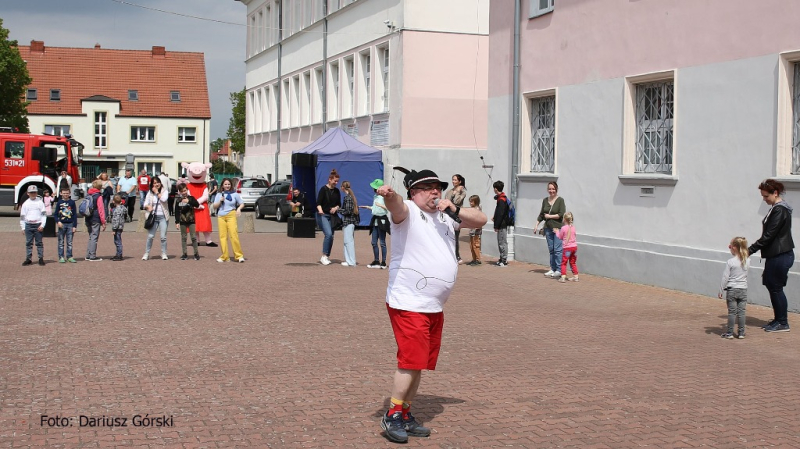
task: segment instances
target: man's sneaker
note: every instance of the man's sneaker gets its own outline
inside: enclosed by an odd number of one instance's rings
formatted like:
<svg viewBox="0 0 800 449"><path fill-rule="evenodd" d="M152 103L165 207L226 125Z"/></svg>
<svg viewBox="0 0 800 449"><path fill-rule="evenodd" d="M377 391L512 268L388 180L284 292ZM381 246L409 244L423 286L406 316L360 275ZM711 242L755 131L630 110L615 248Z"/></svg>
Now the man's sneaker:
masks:
<svg viewBox="0 0 800 449"><path fill-rule="evenodd" d="M198 260L199 262L200 258L199 254L195 254L194 256L194 260Z"/></svg>
<svg viewBox="0 0 800 449"><path fill-rule="evenodd" d="M187 260L188 258L189 257L185 254L183 254L180 258L180 260Z"/></svg>
<svg viewBox="0 0 800 449"><path fill-rule="evenodd" d="M38 265L43 266L45 266L45 263L43 258L39 258L38 261Z"/></svg>
<svg viewBox="0 0 800 449"><path fill-rule="evenodd" d="M380 267L380 269L386 269L388 268L386 262L381 262Z"/></svg>
<svg viewBox="0 0 800 449"><path fill-rule="evenodd" d="M63 258L59 258L58 262L61 263L66 263L66 260L62 257Z"/></svg>
<svg viewBox="0 0 800 449"><path fill-rule="evenodd" d="M783 324L777 323L774 325L763 329L767 332L789 332L790 328L788 324Z"/></svg>
<svg viewBox="0 0 800 449"><path fill-rule="evenodd" d="M142 260L146 260L145 261L149 259L149 253L145 253L142 258Z"/></svg>
<svg viewBox="0 0 800 449"><path fill-rule="evenodd" d="M771 327L778 323L778 321L776 320L771 320L771 321L760 328L765 329Z"/></svg>
<svg viewBox="0 0 800 449"><path fill-rule="evenodd" d="M323 255L320 259L320 263L323 265L327 265L331 264L331 262L327 256Z"/></svg>
<svg viewBox="0 0 800 449"><path fill-rule="evenodd" d="M745 339L745 334L744 330L740 330L737 335L737 338L740 339Z"/></svg>
<svg viewBox="0 0 800 449"><path fill-rule="evenodd" d="M399 443L406 443L408 440L408 434L405 428L402 412L398 411L389 416L384 414L380 424L382 429L385 431L387 438L391 441Z"/></svg>
<svg viewBox="0 0 800 449"><path fill-rule="evenodd" d="M161 259L164 260L168 260L168 255L164 253L161 254Z"/></svg>
<svg viewBox="0 0 800 449"><path fill-rule="evenodd" d="M26 259L22 264L22 266L27 266L32 265L32 263L31 259Z"/></svg>
<svg viewBox="0 0 800 449"><path fill-rule="evenodd" d="M550 270L545 273L544 274L545 277L552 277L552 276L554 272L555 271Z"/></svg>
<svg viewBox="0 0 800 449"><path fill-rule="evenodd" d="M369 265L368 263L367 268L373 269L379 269L380 267L380 263L378 260L373 260Z"/></svg>
<svg viewBox="0 0 800 449"><path fill-rule="evenodd" d="M101 261L104 259L96 257L87 258L86 260L88 261L95 262Z"/></svg>
<svg viewBox="0 0 800 449"><path fill-rule="evenodd" d="M419 437L430 437L431 430L423 426L418 423L410 412L408 412L405 419L403 419L403 424L405 429L408 436Z"/></svg>
<svg viewBox="0 0 800 449"><path fill-rule="evenodd" d="M502 260L498 260L494 265L500 267L506 267L508 263Z"/></svg>
<svg viewBox="0 0 800 449"><path fill-rule="evenodd" d="M733 339L734 337L734 335L732 333L728 332L721 334L721 338L728 339Z"/></svg>
<svg viewBox="0 0 800 449"><path fill-rule="evenodd" d="M552 276L552 278L557 279L561 277L562 273L559 271L555 271Z"/></svg>
<svg viewBox="0 0 800 449"><path fill-rule="evenodd" d="M70 263L76 263L77 261L73 258L71 257L66 260Z"/></svg>

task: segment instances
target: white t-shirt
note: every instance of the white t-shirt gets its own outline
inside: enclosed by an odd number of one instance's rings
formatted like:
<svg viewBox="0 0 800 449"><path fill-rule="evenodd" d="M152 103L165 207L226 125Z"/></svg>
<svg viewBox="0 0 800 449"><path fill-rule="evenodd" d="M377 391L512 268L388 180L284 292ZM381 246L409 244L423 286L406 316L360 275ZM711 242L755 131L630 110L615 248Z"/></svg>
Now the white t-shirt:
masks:
<svg viewBox="0 0 800 449"><path fill-rule="evenodd" d="M423 211L411 200L404 201L409 210L408 217L400 224L391 223L392 249L386 300L389 306L395 309L426 313L436 313L442 311L456 281L458 265L455 255L455 230L459 227L451 218L440 212L430 213Z"/></svg>

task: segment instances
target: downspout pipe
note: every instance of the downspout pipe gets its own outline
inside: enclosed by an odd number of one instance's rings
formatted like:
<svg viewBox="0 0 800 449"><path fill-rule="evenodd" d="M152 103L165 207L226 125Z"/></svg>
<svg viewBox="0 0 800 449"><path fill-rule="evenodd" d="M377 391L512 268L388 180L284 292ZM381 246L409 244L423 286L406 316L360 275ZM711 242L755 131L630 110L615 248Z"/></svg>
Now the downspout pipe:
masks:
<svg viewBox="0 0 800 449"><path fill-rule="evenodd" d="M272 182L279 180L279 158L281 151L282 129L282 91L283 87L282 72L282 48L283 26L282 22L283 14L283 2L278 2L279 9L278 12L278 46L277 77L278 81L277 98L277 139L274 166L275 177Z"/></svg>
<svg viewBox="0 0 800 449"><path fill-rule="evenodd" d="M511 200L516 206L517 202L518 190L519 155L520 133L520 34L521 8L521 0L515 0L514 9L513 61L513 70L512 75L513 79L511 100L512 106L511 156L510 190ZM508 234L509 259L514 260L514 233L512 228Z"/></svg>
<svg viewBox="0 0 800 449"><path fill-rule="evenodd" d="M322 129L324 134L327 130L327 80L328 38L328 2L323 0L323 49L322 72L322 78L323 76L322 85L321 101L322 109Z"/></svg>

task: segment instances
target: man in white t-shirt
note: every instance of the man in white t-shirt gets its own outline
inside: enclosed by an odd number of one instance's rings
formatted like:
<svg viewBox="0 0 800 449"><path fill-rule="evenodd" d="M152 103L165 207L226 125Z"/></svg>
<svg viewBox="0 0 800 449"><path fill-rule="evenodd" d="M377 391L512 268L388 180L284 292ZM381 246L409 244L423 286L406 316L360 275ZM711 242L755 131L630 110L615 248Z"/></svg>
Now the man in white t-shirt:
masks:
<svg viewBox="0 0 800 449"><path fill-rule="evenodd" d="M383 196L391 218L392 250L386 299L388 312L398 347L397 355L398 363L395 375L390 408L380 422L389 440L400 443L407 442L408 436L428 437L431 430L418 424L410 412L410 407L419 387L422 369L434 370L438 359L443 323L443 306L450 294L455 283L458 267L455 255L455 231L461 227L480 228L488 221L486 215L476 209L461 209L442 197L442 191L447 185L431 170L409 172L403 182L408 192L408 200L404 201L390 186L385 185L377 189L377 194Z"/></svg>

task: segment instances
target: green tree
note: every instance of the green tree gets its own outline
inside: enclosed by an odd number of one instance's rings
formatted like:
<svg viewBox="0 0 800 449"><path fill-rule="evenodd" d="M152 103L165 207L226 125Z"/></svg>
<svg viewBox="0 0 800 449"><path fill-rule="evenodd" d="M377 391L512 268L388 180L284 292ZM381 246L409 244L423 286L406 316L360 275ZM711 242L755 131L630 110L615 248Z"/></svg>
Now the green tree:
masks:
<svg viewBox="0 0 800 449"><path fill-rule="evenodd" d="M16 40L9 40L9 31L2 26L3 22L0 18L0 126L5 126L17 128L24 132L29 132L27 116L27 107L28 103L24 101L27 86L32 82L28 72L27 67L19 52Z"/></svg>
<svg viewBox="0 0 800 449"><path fill-rule="evenodd" d="M231 142L230 146L232 151L236 152L241 154L245 152L245 134L246 114L245 109L246 99L246 93L244 88L238 92L231 92L230 99L233 106L232 111L232 116L230 120L227 135Z"/></svg>
<svg viewBox="0 0 800 449"><path fill-rule="evenodd" d="M218 138L213 141L212 141L210 145L210 149L211 153L215 153L219 151L224 145L225 141L226 140L222 138Z"/></svg>
<svg viewBox="0 0 800 449"><path fill-rule="evenodd" d="M235 164L219 159L212 161L212 173L219 174L241 174L240 170Z"/></svg>

